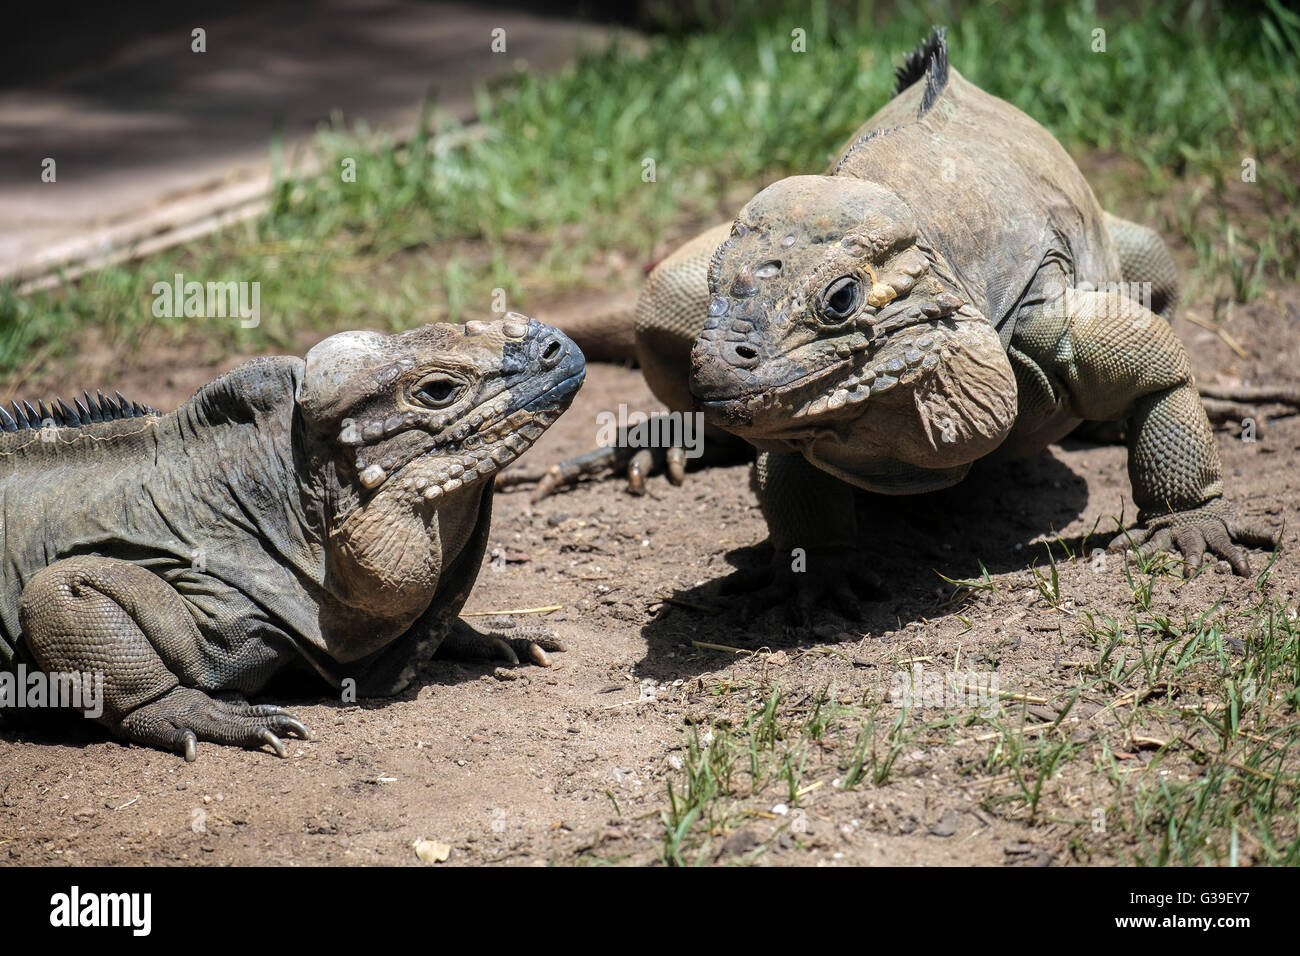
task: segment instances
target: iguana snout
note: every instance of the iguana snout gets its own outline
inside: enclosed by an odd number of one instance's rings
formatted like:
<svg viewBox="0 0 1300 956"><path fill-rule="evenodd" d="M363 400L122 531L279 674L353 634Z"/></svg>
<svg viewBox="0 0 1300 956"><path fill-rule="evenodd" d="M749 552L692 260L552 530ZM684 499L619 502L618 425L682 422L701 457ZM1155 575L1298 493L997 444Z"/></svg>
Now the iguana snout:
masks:
<svg viewBox="0 0 1300 956"><path fill-rule="evenodd" d="M360 488L372 492L397 480L404 497L431 501L490 476L527 449L568 406L585 378L585 360L579 348L563 333L533 319L511 312L502 321L431 325L394 335L348 331L325 340L309 351L298 403L310 432L335 446L342 476L353 476Z"/></svg>

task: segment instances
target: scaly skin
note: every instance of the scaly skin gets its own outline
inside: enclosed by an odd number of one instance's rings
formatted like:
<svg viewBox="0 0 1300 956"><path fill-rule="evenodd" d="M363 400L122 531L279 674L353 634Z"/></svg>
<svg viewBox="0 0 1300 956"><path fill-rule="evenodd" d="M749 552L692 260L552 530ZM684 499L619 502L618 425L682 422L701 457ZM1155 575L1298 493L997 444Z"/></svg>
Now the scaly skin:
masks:
<svg viewBox="0 0 1300 956"><path fill-rule="evenodd" d="M689 388L690 351L704 326L710 301L708 270L713 253L730 235L732 222L717 224L689 240L653 267L634 307L566 317L562 326L588 352L615 361L637 361L650 389L672 412L687 413L694 407ZM1162 239L1151 229L1103 211L1101 218L1119 261L1120 280L1126 285L1149 284L1151 309L1165 319L1172 317L1179 295L1176 268ZM599 450L553 466L546 475L511 470L504 484L542 480L533 498L541 498L563 486L614 467L628 466L630 492L645 493L645 474L666 467L673 483L680 484L684 478L680 450L656 449L637 452L615 447ZM1300 408L1300 390L1293 388L1200 388L1202 403L1214 422L1238 422L1251 417L1259 428L1264 415L1257 406L1265 403ZM733 437L706 423L707 463L740 460L746 454ZM1116 427L1088 427L1089 436L1118 441ZM872 118L849 143L882 127L880 120Z"/></svg>
<svg viewBox="0 0 1300 956"><path fill-rule="evenodd" d="M1128 537L1153 549L1176 545L1195 568L1208 548L1245 574L1250 566L1242 545L1274 546L1272 533L1241 523L1223 500L1219 457L1182 348L1164 320L1177 303L1177 274L1156 233L1103 212L1073 161L1044 129L1016 108L977 89L949 67L942 31L937 31L899 70L899 93L852 137L824 175L785 178L756 195L711 252L704 283L698 277L703 256L719 235L716 228L692 241L652 273L637 320L638 349L654 337L647 380L673 410L685 410L682 384L709 421L759 449L755 484L776 552L774 572L742 583L771 584L806 610L824 598L853 614L852 586L863 586L851 488L906 495L959 482L976 459L1034 453L1087 419L1123 419L1130 449L1130 475L1143 526ZM1150 281L1150 310L1107 286ZM789 575L790 548L808 549L808 573ZM691 361L679 360L689 340Z"/></svg>
<svg viewBox="0 0 1300 956"><path fill-rule="evenodd" d="M44 429L38 411L0 414L0 531L5 566L0 601L0 668L32 663L48 673L100 673L105 683L102 723L121 737L193 756L199 740L285 751L281 734L307 735L305 726L279 707L226 702L213 695L258 693L286 666L307 666L337 687L351 679L362 696L398 693L442 644L466 657L547 662L545 649L564 649L546 635L520 633L508 625L480 633L457 619L481 563L490 523L493 476L528 447L565 410L585 376L583 354L564 335L533 320L513 314L501 322L427 326L394 336L348 331L323 340L302 359L284 357L251 361L211 383L170 415L106 400L57 409Z"/></svg>

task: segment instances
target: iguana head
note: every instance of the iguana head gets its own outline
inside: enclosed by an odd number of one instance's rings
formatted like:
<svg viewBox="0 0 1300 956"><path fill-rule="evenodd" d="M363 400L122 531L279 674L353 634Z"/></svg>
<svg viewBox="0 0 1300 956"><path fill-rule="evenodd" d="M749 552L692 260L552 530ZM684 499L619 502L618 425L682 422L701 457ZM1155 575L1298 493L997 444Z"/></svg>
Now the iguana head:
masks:
<svg viewBox="0 0 1300 956"><path fill-rule="evenodd" d="M394 335L366 332L344 332L323 340L309 351L297 402L307 430L335 462L340 480L364 500L380 493L415 504L431 502L488 479L528 448L567 407L585 378L585 359L576 345L556 329L512 312L501 321L430 325Z"/></svg>
<svg viewBox="0 0 1300 956"><path fill-rule="evenodd" d="M445 574L471 542L487 540L480 532L491 511L491 481L496 472L524 452L567 407L584 380L585 360L575 344L556 329L512 312L499 322L431 325L394 335L347 331L324 340L308 352L296 398L295 431L309 497L317 502L324 548L324 581L338 607L349 607L367 627L341 627L329 648L335 660L354 660L381 647L428 607ZM478 568L474 555L469 580Z"/></svg>
<svg viewBox="0 0 1300 956"><path fill-rule="evenodd" d="M781 180L759 193L739 214L729 239L716 251L709 269L710 315L692 351L690 391L708 419L763 449L801 452L814 463L857 484L883 491L900 472L961 469L997 446L1010 430L1016 411L1016 381L995 329L962 292L949 267L920 233L912 212L893 192L870 182L838 176L799 176ZM913 491L920 479L912 473L902 478Z"/></svg>

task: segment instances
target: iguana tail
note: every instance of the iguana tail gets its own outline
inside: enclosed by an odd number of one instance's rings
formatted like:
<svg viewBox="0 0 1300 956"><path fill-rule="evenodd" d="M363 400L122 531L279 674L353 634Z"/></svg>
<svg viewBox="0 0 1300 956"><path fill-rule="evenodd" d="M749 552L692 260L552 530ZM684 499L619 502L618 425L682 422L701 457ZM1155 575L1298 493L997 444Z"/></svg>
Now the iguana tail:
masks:
<svg viewBox="0 0 1300 956"><path fill-rule="evenodd" d="M597 303L566 310L563 314L555 314L545 320L566 334L576 342L588 361L599 361L617 363L635 362L636 358L635 316L636 312L636 293L627 293L613 300L601 300Z"/></svg>

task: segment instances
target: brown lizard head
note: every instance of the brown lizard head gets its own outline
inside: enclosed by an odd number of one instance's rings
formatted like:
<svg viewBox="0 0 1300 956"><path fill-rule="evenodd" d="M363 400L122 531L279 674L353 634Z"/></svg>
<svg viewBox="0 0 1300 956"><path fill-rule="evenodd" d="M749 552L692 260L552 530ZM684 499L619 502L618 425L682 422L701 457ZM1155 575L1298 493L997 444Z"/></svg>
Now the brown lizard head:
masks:
<svg viewBox="0 0 1300 956"><path fill-rule="evenodd" d="M841 176L799 176L784 179L763 190L742 210L727 241L716 251L709 269L710 315L692 350L690 392L708 419L763 449L800 452L829 470L860 474L901 462L927 469L958 467L986 454L1004 438L1015 418L1015 380L995 329L962 292L950 269L920 231L910 209L892 192L876 184Z"/></svg>
<svg viewBox="0 0 1300 956"><path fill-rule="evenodd" d="M412 505L429 504L488 478L528 448L567 407L585 378L585 360L579 348L559 330L512 312L501 321L430 325L395 335L350 331L329 337L309 351L297 402L307 433L334 463L341 483L363 502L375 495L395 495Z"/></svg>
<svg viewBox="0 0 1300 956"><path fill-rule="evenodd" d="M349 331L327 338L309 351L296 399L295 447L310 462L303 470L315 483L311 496L320 502L327 571L336 599L400 630L427 607L444 569L490 509L490 481L497 471L523 453L568 406L585 377L585 359L576 345L558 330L513 312L500 321L431 325L394 335Z"/></svg>

